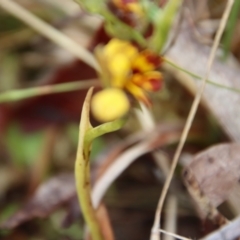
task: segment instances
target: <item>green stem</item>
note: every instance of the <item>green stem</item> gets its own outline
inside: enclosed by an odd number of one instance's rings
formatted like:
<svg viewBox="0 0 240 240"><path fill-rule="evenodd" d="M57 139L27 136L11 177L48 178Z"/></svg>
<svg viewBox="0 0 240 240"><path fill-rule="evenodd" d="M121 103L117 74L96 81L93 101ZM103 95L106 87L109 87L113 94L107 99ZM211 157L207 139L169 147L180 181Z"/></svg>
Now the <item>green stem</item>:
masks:
<svg viewBox="0 0 240 240"><path fill-rule="evenodd" d="M197 80L201 80L202 78L202 77L185 69L180 67L180 66L169 60L165 58L164 57L164 62L165 62L170 65L181 71L186 73L191 76L197 79ZM227 86L225 86L210 80L205 81L209 84L222 88L228 90L235 92L240 93L240 89L235 88Z"/></svg>
<svg viewBox="0 0 240 240"><path fill-rule="evenodd" d="M102 234L100 230L99 224L92 203L91 197L90 176L90 158L89 160L91 145L92 141L96 138L104 134L115 131L121 128L124 124L126 120L124 119L118 119L114 121L106 123L94 128L89 128L86 132L84 139L83 158L76 159L75 168L75 173L77 184L77 190L80 203L85 220L91 231L92 237L93 240L103 240Z"/></svg>
<svg viewBox="0 0 240 240"><path fill-rule="evenodd" d="M94 128L90 129L86 132L85 139L85 146L88 147L94 139L98 137L107 133L112 132L118 130L125 124L126 120L125 118L121 119L118 119L111 122L108 122L100 125Z"/></svg>
<svg viewBox="0 0 240 240"><path fill-rule="evenodd" d="M101 230L100 225L97 218L95 210L92 204L91 196L90 173L90 152L92 141L97 137L106 133L115 131L121 128L126 121L123 119L118 119L114 121L103 124L97 127L93 128L92 127L89 120L90 102L93 90L92 87L88 92L83 105L80 123L79 130L79 139L78 144L77 155L75 163L75 177L76 187L77 193L83 216L90 230L91 234L92 240L104 240Z"/></svg>
<svg viewBox="0 0 240 240"><path fill-rule="evenodd" d="M89 172L90 167L90 163L89 159L84 159L82 158L81 160L77 160L75 163L75 174L77 189L78 196L82 212L85 220L90 230L91 234L93 240L104 240L96 215L95 211L92 205L91 196L91 190Z"/></svg>
<svg viewBox="0 0 240 240"><path fill-rule="evenodd" d="M58 93L71 91L89 88L91 86L99 84L100 83L96 80L80 80L82 81L75 82L65 83L50 85L43 86L26 89L20 90L13 90L0 93L0 103L7 102L22 100L28 98L37 96L41 95L45 95L54 93Z"/></svg>
<svg viewBox="0 0 240 240"><path fill-rule="evenodd" d="M92 87L88 92L83 105L80 123L79 130L79 137L77 153L75 164L75 177L76 187L79 203L81 207L82 213L86 223L90 230L91 234L92 240L104 240L96 214L95 210L93 207L91 197L90 173L90 161L89 157L90 153L90 146L86 147L84 143L85 134L88 130L92 128L92 127L89 121L90 102L93 90Z"/></svg>

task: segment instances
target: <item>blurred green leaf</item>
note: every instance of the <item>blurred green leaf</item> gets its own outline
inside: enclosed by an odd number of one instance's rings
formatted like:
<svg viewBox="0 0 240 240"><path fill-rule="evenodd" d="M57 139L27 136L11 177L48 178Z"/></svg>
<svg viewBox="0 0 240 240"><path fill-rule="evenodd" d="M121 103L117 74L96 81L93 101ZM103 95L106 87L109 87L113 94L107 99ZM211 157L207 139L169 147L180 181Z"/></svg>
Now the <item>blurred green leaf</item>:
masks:
<svg viewBox="0 0 240 240"><path fill-rule="evenodd" d="M66 129L66 133L68 137L69 137L71 141L74 145L76 147L77 147L78 141L78 132L79 134L78 130L79 132L78 126L79 128L78 124L68 124L67 128Z"/></svg>
<svg viewBox="0 0 240 240"><path fill-rule="evenodd" d="M106 147L106 144L103 137L99 137L95 139L94 140L92 144L91 156L90 159L95 159L100 152ZM66 130L67 134L71 140L75 147L77 147L78 141L78 125L76 124L69 124Z"/></svg>
<svg viewBox="0 0 240 240"><path fill-rule="evenodd" d="M17 203L10 203L4 207L0 213L0 222L4 221L5 220L11 216L13 214L19 209L19 204Z"/></svg>
<svg viewBox="0 0 240 240"><path fill-rule="evenodd" d="M107 5L107 1L91 0L85 1L87 0L75 0L82 8L92 13L96 13L102 15L104 18L104 27L107 33L112 36L115 37L126 40L132 40L136 41L139 45L143 46L147 45L145 39L141 33L137 30L131 27L123 22L116 16L112 13Z"/></svg>
<svg viewBox="0 0 240 240"><path fill-rule="evenodd" d="M176 18L177 14L178 11L182 3L182 0L168 0L166 4L163 9L159 9L157 12L155 8L155 13L153 21L154 29L153 34L150 40L149 48L153 48L151 49L156 52L160 52L163 50L164 44L165 46L170 31L175 18Z"/></svg>
<svg viewBox="0 0 240 240"><path fill-rule="evenodd" d="M73 0L77 3L84 9L85 9L90 12L93 13L97 13L101 12L102 9L105 8L106 2L106 0L98 1L100 0Z"/></svg>
<svg viewBox="0 0 240 240"><path fill-rule="evenodd" d="M141 3L142 5L147 18L148 18L149 21L154 22L159 15L161 14L162 10L163 9L159 8L158 4L154 2L152 2L148 0L141 0Z"/></svg>
<svg viewBox="0 0 240 240"><path fill-rule="evenodd" d="M36 132L29 134L25 134L20 128L17 124L12 124L8 129L6 139L6 143L11 156L15 164L19 166L27 166L31 164L36 158L39 152L40 147L43 141L43 133L41 132Z"/></svg>
<svg viewBox="0 0 240 240"><path fill-rule="evenodd" d="M4 14L0 14L0 32L4 32L11 31L21 28L24 28L25 27L23 23L16 18L10 15ZM5 24L2 24L3 23Z"/></svg>
<svg viewBox="0 0 240 240"><path fill-rule="evenodd" d="M2 58L1 64L0 67L1 73L0 90L3 91L11 90L17 87L18 86L19 64L19 60L17 56L18 55L10 54L5 54Z"/></svg>
<svg viewBox="0 0 240 240"><path fill-rule="evenodd" d="M67 228L63 228L62 226L62 222L65 217L66 213L63 211L58 211L54 213L49 217L54 228L57 233L58 237L65 235L72 239L77 239L82 238L83 234L83 229L80 228L83 226L80 226L79 221L77 221Z"/></svg>
<svg viewBox="0 0 240 240"><path fill-rule="evenodd" d="M95 139L92 144L92 148L91 152L90 159L93 159L94 160L102 151L106 146L106 144L103 138L104 137L99 137Z"/></svg>
<svg viewBox="0 0 240 240"><path fill-rule="evenodd" d="M15 202L13 203L9 203L5 205L3 209L1 209L0 214L0 223L1 223L7 219L16 212L19 208L19 204ZM9 233L12 231L10 230L0 229L0 238L9 235Z"/></svg>
<svg viewBox="0 0 240 240"><path fill-rule="evenodd" d="M225 34L223 38L223 47L224 51L223 58L226 59L230 51L231 44L233 35L236 25L238 18L238 17L240 10L240 1L238 0L236 0L234 3L231 13L229 17L228 22L226 28Z"/></svg>

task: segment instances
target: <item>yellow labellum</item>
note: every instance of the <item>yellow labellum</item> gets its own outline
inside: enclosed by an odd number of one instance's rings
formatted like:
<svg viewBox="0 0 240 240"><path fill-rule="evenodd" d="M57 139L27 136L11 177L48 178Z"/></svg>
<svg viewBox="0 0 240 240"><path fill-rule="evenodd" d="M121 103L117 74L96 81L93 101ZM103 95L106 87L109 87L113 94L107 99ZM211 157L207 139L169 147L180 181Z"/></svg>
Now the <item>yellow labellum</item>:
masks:
<svg viewBox="0 0 240 240"><path fill-rule="evenodd" d="M93 96L91 106L92 112L95 118L100 121L103 122L113 121L114 120L121 117L127 113L130 107L129 101L125 93L121 89L113 88L107 88L97 93Z"/></svg>
<svg viewBox="0 0 240 240"><path fill-rule="evenodd" d="M112 78L112 86L114 87L123 88L125 84L127 77L131 69L131 63L127 57L123 54L125 53L119 53L114 56L114 54L111 60L108 64L109 70L111 74Z"/></svg>
<svg viewBox="0 0 240 240"><path fill-rule="evenodd" d="M103 54L106 56L104 57L111 58L116 54L120 53L124 53L129 59L133 58L138 52L137 48L130 44L129 42L121 40L115 38L111 40L110 40L108 44L104 47Z"/></svg>

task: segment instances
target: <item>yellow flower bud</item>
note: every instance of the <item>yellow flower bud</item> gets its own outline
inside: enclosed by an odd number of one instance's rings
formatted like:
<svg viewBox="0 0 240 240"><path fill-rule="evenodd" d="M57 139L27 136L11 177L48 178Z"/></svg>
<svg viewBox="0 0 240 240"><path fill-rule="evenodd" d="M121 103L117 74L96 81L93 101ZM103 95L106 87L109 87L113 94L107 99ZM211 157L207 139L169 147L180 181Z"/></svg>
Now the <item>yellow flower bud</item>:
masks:
<svg viewBox="0 0 240 240"><path fill-rule="evenodd" d="M92 99L91 105L91 109L93 114L96 119L102 122L106 122L115 120L116 119L121 117L127 113L130 107L130 104L128 99L126 95L123 90L116 88L107 88L95 94Z"/></svg>

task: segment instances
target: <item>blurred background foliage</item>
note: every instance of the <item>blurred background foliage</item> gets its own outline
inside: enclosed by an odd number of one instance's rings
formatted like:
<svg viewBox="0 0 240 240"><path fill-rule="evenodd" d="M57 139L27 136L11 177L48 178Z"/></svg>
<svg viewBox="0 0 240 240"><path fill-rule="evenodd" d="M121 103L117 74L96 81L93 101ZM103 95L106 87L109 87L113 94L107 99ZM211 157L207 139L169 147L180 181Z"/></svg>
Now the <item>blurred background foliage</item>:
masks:
<svg viewBox="0 0 240 240"><path fill-rule="evenodd" d="M69 92L34 97L19 101L0 103L0 221L4 221L31 200L37 188L47 180L62 173L72 173L74 164L78 134L78 124L81 108L87 89ZM96 75L94 71L65 50L61 49L0 8L0 94L10 90L27 88L94 78ZM159 194L163 181L163 177L156 169L151 156L146 154L128 168L112 186L105 197L105 202L109 209L110 218L112 222L117 239L144 239L148 238ZM85 47L91 49L98 43L103 42L105 37L102 33L101 20L100 16L91 16L80 10L79 6L71 0L17 0L17 2L36 15L72 38ZM9 230L4 229L0 230L0 239L13 240L68 239L81 239L83 222L74 196L70 196L67 200L57 203L58 207L54 207L42 220L34 217L17 227ZM153 94L153 107L151 111L158 125L165 123L182 123L188 114L192 100L192 95L183 87L179 83L171 73L163 70L164 76L164 87L162 91ZM204 108L200 106L193 128L192 137L188 141L184 150L184 154L193 154L214 143L221 142L228 139L211 114ZM186 198L186 192L181 182L180 168L175 180L179 186L178 233L187 236L195 238L202 236L209 231L209 225L203 228L192 204ZM216 27L226 4L226 0L214 0L202 1L207 3L207 8L203 7L200 1L189 1L185 3L195 14L194 24L201 26L201 30L205 36L211 42L216 31ZM135 115L132 113L127 124L121 131L104 136L95 140L92 153L93 168L97 168L98 164L115 146L134 133L141 131ZM231 53L240 61L240 40L239 1L235 1L235 6L228 23L222 43L225 59ZM171 144L160 148L170 160L174 152L175 144ZM52 192L48 192L46 202L50 201ZM32 212L38 207L34 205L28 211ZM99 124L92 118L94 125Z"/></svg>

